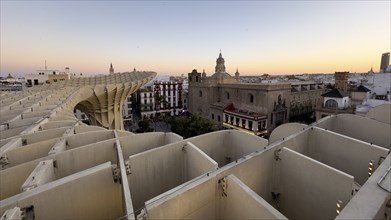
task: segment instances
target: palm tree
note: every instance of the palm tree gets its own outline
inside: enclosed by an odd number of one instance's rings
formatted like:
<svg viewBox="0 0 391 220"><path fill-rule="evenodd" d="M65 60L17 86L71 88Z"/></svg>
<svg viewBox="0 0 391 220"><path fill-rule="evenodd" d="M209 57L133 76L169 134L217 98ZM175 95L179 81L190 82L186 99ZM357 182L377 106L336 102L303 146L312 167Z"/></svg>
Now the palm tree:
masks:
<svg viewBox="0 0 391 220"><path fill-rule="evenodd" d="M157 114L160 109L160 104L163 103L164 108L166 108L168 103L166 100L166 97L163 95L158 94L160 93L155 93L155 97L154 95L155 101L155 115L154 120L155 132L156 130Z"/></svg>

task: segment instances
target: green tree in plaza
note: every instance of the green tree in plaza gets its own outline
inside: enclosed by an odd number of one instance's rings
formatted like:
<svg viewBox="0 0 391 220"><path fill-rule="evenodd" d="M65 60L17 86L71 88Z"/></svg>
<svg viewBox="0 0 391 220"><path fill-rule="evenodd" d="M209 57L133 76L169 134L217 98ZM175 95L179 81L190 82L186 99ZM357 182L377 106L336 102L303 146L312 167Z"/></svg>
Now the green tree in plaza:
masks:
<svg viewBox="0 0 391 220"><path fill-rule="evenodd" d="M144 119L144 120L139 121L138 125L139 127L139 129L137 129L137 133L139 133L152 132L153 130L154 129L150 128L150 124L149 120Z"/></svg>
<svg viewBox="0 0 391 220"><path fill-rule="evenodd" d="M185 138L188 138L199 135L214 131L216 130L214 124L210 121L201 117L197 114L192 114L189 115L191 116L185 116L173 117L166 121L171 125L171 128L172 132L176 133L181 136Z"/></svg>

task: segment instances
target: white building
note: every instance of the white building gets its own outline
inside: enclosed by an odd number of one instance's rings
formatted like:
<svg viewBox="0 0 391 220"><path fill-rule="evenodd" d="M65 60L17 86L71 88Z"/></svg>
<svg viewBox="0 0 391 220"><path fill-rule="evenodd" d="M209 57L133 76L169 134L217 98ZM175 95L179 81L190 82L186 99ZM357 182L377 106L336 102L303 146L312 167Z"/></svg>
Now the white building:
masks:
<svg viewBox="0 0 391 220"><path fill-rule="evenodd" d="M59 70L46 70L48 69L42 70L36 70L36 73L27 74L25 75L25 79L26 83L28 86L41 85L49 81L50 78L56 78L55 75L65 74L68 75L69 73L69 69L70 68L66 67L64 72L60 72ZM59 77L57 78L61 78L63 77Z"/></svg>
<svg viewBox="0 0 391 220"><path fill-rule="evenodd" d="M141 117L142 119L149 118L153 117L154 116L156 112L155 109L154 92L152 88L152 86L143 86L138 92L138 102L140 107Z"/></svg>
<svg viewBox="0 0 391 220"><path fill-rule="evenodd" d="M154 84L154 91L155 97L161 97L162 100L159 100L160 104L156 102L155 109L158 113L167 113L171 115L172 116L182 113L183 109L183 86L182 88L183 83L180 81L176 82L170 81L155 81Z"/></svg>
<svg viewBox="0 0 391 220"><path fill-rule="evenodd" d="M363 84L365 86L371 90L371 95L374 96L387 96L387 94L390 94L391 88L391 74L389 73L377 73L373 74L369 74L365 76Z"/></svg>
<svg viewBox="0 0 391 220"><path fill-rule="evenodd" d="M369 111L378 106L385 104L390 103L390 100L385 100L371 99L367 99L362 102L362 104L356 106L356 109L355 114L363 116L366 116Z"/></svg>
<svg viewBox="0 0 391 220"><path fill-rule="evenodd" d="M133 111L132 106L132 95L128 96L125 100L123 105L123 109L122 113L123 117L125 123L129 121L132 121L132 115Z"/></svg>
<svg viewBox="0 0 391 220"><path fill-rule="evenodd" d="M349 107L350 101L349 96L342 91L341 91L337 89L334 89L324 94L321 95L324 97L324 102L323 100L324 107L329 108L345 109Z"/></svg>

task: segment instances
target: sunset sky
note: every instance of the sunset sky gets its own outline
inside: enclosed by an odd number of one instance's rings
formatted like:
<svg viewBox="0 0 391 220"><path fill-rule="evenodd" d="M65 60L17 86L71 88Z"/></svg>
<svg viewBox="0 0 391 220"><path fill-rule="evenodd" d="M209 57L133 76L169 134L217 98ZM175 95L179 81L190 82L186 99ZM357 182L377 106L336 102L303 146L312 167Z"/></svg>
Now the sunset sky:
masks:
<svg viewBox="0 0 391 220"><path fill-rule="evenodd" d="M111 61L116 72L126 72L134 69L155 71L163 75L176 75L189 73L193 69L204 70L209 74L213 74L216 59L221 48L226 65L227 72L234 73L238 67L242 75L308 73L331 73L337 71L366 72L373 66L375 72L379 70L381 54L390 51L391 32L390 1L194 1L63 1L5 1L1 0L1 77L9 73L20 76L44 67L45 59L49 69L63 70L67 66L72 73L95 74L107 73Z"/></svg>

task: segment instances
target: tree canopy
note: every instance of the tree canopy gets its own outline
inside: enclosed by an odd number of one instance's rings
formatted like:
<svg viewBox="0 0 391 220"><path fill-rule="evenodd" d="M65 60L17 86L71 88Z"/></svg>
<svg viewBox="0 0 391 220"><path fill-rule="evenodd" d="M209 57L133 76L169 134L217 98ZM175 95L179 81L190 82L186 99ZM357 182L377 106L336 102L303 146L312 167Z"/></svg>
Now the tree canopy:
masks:
<svg viewBox="0 0 391 220"><path fill-rule="evenodd" d="M150 124L149 120L141 120L141 122L140 120L138 124L139 128L138 130L137 128L137 133L141 133L150 132L154 130L149 126Z"/></svg>
<svg viewBox="0 0 391 220"><path fill-rule="evenodd" d="M216 130L214 124L210 121L201 117L197 114L195 114L191 113L190 116L185 116L173 117L166 121L171 125L171 128L172 132L176 133L181 136L185 138L188 138L199 135L214 131Z"/></svg>

